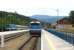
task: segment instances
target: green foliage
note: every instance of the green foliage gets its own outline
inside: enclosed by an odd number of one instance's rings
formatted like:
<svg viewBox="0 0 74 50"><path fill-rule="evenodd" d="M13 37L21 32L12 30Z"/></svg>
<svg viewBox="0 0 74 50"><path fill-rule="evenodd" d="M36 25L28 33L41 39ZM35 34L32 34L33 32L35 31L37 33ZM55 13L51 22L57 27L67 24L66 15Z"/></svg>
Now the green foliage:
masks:
<svg viewBox="0 0 74 50"><path fill-rule="evenodd" d="M18 24L23 25L28 25L28 23L29 23L31 19L28 17L14 13L8 12L0 11L0 25L13 24L15 24L20 25Z"/></svg>
<svg viewBox="0 0 74 50"><path fill-rule="evenodd" d="M74 11L71 11L70 14L69 19L73 25L74 23Z"/></svg>

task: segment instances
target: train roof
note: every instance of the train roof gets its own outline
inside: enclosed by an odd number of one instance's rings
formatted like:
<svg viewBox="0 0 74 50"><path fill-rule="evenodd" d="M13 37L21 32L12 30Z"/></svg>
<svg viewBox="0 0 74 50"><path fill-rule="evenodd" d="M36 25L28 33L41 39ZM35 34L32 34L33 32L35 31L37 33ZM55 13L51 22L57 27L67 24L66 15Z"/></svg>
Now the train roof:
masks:
<svg viewBox="0 0 74 50"><path fill-rule="evenodd" d="M31 21L33 22L29 22L32 23L41 23L38 21Z"/></svg>

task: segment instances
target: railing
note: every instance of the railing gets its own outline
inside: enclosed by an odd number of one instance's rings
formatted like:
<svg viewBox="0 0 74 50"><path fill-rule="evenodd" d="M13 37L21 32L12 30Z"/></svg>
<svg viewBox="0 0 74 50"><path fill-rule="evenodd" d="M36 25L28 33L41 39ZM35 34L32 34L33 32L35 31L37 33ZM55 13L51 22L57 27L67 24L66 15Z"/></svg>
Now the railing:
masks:
<svg viewBox="0 0 74 50"><path fill-rule="evenodd" d="M74 45L74 35L70 33L64 32L58 32L54 30L49 29L48 31L57 36L61 38L70 43ZM53 36L53 38L54 38L54 37Z"/></svg>
<svg viewBox="0 0 74 50"><path fill-rule="evenodd" d="M11 34L15 34L18 33L16 34L21 33L26 31L30 31L28 30L20 30L16 31L12 31L0 32L1 40L1 47L4 47L4 36L7 35Z"/></svg>

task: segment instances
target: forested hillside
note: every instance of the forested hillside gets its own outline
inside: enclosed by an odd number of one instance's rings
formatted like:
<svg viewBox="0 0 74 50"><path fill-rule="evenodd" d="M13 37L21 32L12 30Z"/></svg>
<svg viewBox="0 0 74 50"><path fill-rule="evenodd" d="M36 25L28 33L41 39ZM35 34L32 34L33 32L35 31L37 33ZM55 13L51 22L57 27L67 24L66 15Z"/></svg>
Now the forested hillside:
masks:
<svg viewBox="0 0 74 50"><path fill-rule="evenodd" d="M32 20L30 18L19 14L10 12L0 11L0 25L13 24L18 24L22 25L26 25Z"/></svg>

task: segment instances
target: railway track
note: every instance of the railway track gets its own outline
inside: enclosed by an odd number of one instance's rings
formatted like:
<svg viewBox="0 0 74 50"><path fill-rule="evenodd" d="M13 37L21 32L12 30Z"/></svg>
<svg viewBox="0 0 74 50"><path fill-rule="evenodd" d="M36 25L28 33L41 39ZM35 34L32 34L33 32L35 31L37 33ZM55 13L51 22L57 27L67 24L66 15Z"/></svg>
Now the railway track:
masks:
<svg viewBox="0 0 74 50"><path fill-rule="evenodd" d="M37 42L39 37L30 37L18 50L36 50Z"/></svg>

